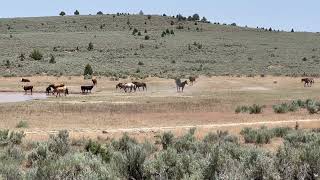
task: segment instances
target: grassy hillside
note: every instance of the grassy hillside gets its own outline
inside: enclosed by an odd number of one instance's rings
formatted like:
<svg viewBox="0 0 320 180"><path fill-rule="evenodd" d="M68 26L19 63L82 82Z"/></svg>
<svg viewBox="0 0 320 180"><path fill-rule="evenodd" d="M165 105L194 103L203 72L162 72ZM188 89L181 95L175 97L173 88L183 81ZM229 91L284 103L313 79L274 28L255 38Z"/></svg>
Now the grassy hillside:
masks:
<svg viewBox="0 0 320 180"><path fill-rule="evenodd" d="M150 20L148 16L128 15L100 15L96 16L76 16L54 17L0 19L0 76L25 76L38 74L59 75L82 75L85 65L89 63L93 68L96 75L102 75L120 77L130 76L143 77L148 75L162 77L171 77L179 75L201 74L208 75L242 75L261 74L284 75L316 75L320 74L320 35L315 33L304 33L270 32L259 29L255 29L188 21L179 21L174 17L151 16ZM33 49L38 49L43 55L43 59L36 61L29 57ZM162 37L162 32L167 30L174 30L174 35L168 34ZM52 54L55 58L56 63L48 63ZM87 49L90 42L94 45L92 52ZM139 31L136 35L131 34L135 28ZM150 40L145 40L145 36L149 36ZM24 59L19 57L24 54Z"/></svg>

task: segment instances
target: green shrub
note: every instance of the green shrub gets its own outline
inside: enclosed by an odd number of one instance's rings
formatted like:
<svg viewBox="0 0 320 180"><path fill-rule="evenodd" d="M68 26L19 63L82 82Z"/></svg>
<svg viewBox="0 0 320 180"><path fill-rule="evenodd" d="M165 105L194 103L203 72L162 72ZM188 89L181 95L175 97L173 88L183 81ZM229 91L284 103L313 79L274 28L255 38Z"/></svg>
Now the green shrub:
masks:
<svg viewBox="0 0 320 180"><path fill-rule="evenodd" d="M84 76L89 75L91 76L93 74L93 70L91 66L88 64L85 66L84 72Z"/></svg>
<svg viewBox="0 0 320 180"><path fill-rule="evenodd" d="M68 131L64 130L60 131L59 131L58 135L51 135L48 144L48 149L49 151L61 156L63 156L69 152L70 148L70 144L69 135Z"/></svg>
<svg viewBox="0 0 320 180"><path fill-rule="evenodd" d="M97 14L98 15L103 15L103 12L102 11L98 11Z"/></svg>
<svg viewBox="0 0 320 180"><path fill-rule="evenodd" d="M62 11L58 14L61 16L65 16L67 14L63 11Z"/></svg>
<svg viewBox="0 0 320 180"><path fill-rule="evenodd" d="M80 15L79 11L77 9L74 13L74 15Z"/></svg>
<svg viewBox="0 0 320 180"><path fill-rule="evenodd" d="M29 126L27 121L19 121L19 122L16 126L16 128L28 128Z"/></svg>
<svg viewBox="0 0 320 180"><path fill-rule="evenodd" d="M138 29L134 28L133 33L132 31L132 35L134 35L139 32Z"/></svg>
<svg viewBox="0 0 320 180"><path fill-rule="evenodd" d="M143 66L145 64L141 61L139 61L138 64L139 66Z"/></svg>
<svg viewBox="0 0 320 180"><path fill-rule="evenodd" d="M270 142L274 135L272 130L270 130L265 127L261 127L261 128L257 130L250 128L244 128L241 132L240 134L244 137L245 143L251 143L262 144L266 144L270 143Z"/></svg>
<svg viewBox="0 0 320 180"><path fill-rule="evenodd" d="M19 56L20 61L24 61L25 59L25 54L23 53L22 52Z"/></svg>
<svg viewBox="0 0 320 180"><path fill-rule="evenodd" d="M106 148L101 146L102 145L98 143L91 140L88 140L90 141L86 144L85 149L87 152L91 152L92 154L100 156L104 162L108 163L111 159L112 155L110 151Z"/></svg>
<svg viewBox="0 0 320 180"><path fill-rule="evenodd" d="M245 113L249 111L249 107L247 106L237 106L235 110L235 113Z"/></svg>
<svg viewBox="0 0 320 180"><path fill-rule="evenodd" d="M39 51L40 50L34 49L29 56L31 58L35 60L41 60L43 58L43 54Z"/></svg>
<svg viewBox="0 0 320 180"><path fill-rule="evenodd" d="M92 51L94 47L92 42L91 41L88 45L88 49L87 47L88 51Z"/></svg>
<svg viewBox="0 0 320 180"><path fill-rule="evenodd" d="M167 34L166 33L164 30L161 35L161 37L163 37Z"/></svg>
<svg viewBox="0 0 320 180"><path fill-rule="evenodd" d="M272 130L275 137L281 137L281 138L285 136L291 131L292 131L292 128L288 127L275 127L277 128L273 128Z"/></svg>
<svg viewBox="0 0 320 180"><path fill-rule="evenodd" d="M51 53L49 63L51 64L55 64L56 63L55 58L56 57L52 54Z"/></svg>
<svg viewBox="0 0 320 180"><path fill-rule="evenodd" d="M258 114L262 113L262 108L263 110L264 106L260 106L260 105L255 104L250 107L249 108L249 113L252 114Z"/></svg>
<svg viewBox="0 0 320 180"><path fill-rule="evenodd" d="M150 38L149 34L148 36L147 34L145 37L145 40L149 40Z"/></svg>
<svg viewBox="0 0 320 180"><path fill-rule="evenodd" d="M172 146L174 142L174 135L170 132L166 132L161 135L156 136L157 139L156 144L161 144L163 149L165 150L169 147L173 147Z"/></svg>

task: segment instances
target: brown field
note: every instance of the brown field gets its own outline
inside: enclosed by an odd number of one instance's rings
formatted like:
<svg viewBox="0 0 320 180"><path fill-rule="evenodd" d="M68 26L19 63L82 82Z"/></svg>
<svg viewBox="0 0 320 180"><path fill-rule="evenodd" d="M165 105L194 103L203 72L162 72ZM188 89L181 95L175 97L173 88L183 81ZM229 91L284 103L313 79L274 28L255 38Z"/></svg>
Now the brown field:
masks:
<svg viewBox="0 0 320 180"><path fill-rule="evenodd" d="M56 77L40 76L38 77L29 77L31 84L35 86L35 91L43 93L47 85L54 82L59 83L63 81L71 91L71 96L57 98L52 96L46 99L15 103L0 103L0 128L17 129L16 125L22 120L28 122L28 128L23 129L27 134L27 139L46 139L50 133L54 133L63 129L69 130L71 137L76 138L86 137L97 138L117 137L125 131L136 137L148 138L161 131L170 130L178 134L185 132L187 128L198 127L197 136L201 137L209 131L228 130L232 133L238 133L243 127L248 126L258 127L264 124L268 126L294 126L297 121L301 128L315 128L320 127L320 114L310 115L305 109L293 113L275 114L272 109L272 105L296 99L318 99L318 93L320 89L320 85L316 82L312 88L304 88L299 78L279 77L257 77L253 78L243 77L200 77L193 86L187 86L184 93L176 93L174 81L169 79L151 78L144 80L148 85L148 92L125 93L114 88L118 81L111 81L105 77L98 77L98 85L94 90L92 94L86 95L79 94L81 84L90 84L91 80L83 80L83 77ZM23 94L21 78L14 77L10 78L0 78L0 91L17 92ZM233 111L239 105L250 105L254 104L267 105L262 114L255 115L245 114L237 114ZM127 82L132 81L128 79L121 82Z"/></svg>

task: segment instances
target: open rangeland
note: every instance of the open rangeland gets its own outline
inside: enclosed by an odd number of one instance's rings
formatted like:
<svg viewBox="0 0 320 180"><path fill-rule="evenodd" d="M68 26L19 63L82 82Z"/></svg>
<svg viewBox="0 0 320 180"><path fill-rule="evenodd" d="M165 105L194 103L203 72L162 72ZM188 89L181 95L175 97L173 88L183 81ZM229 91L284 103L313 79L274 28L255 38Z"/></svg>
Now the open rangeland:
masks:
<svg viewBox="0 0 320 180"><path fill-rule="evenodd" d="M27 121L28 127L23 129L27 134L27 138L36 139L46 139L50 133L65 129L70 131L71 135L78 138L83 137L116 137L126 132L142 138L152 137L159 132L169 130L179 134L193 127L197 127L199 137L208 132L220 129L228 130L232 133L237 133L244 127L248 126L259 127L263 125L272 126L287 126L294 127L297 121L301 128L320 128L320 116L316 114L311 114L305 109L299 109L298 111L281 114L274 113L271 106L298 99L304 100L309 99L318 100L319 96L320 85L316 82L312 87L304 87L301 78L279 77L268 76L251 78L245 77L201 77L192 85L187 85L183 94L176 92L175 82L171 79L148 78L143 81L147 83L148 90L128 93L115 88L118 81L112 81L105 77L97 77L98 85L93 90L91 94L81 94L80 85L92 84L91 80L85 80L81 77L59 77L35 76L29 78L31 82L20 82L21 78L16 77L8 78L0 78L0 91L25 94L21 85L30 84L34 85L34 93L40 93L45 94L46 87L51 83L63 83L68 87L70 95L58 97L50 96L46 99L42 99L23 102L9 103L2 103L0 110L1 128L15 129L19 121ZM251 105L257 104L266 106L261 114L235 113L236 107L242 105ZM131 82L131 79L125 79L120 82Z"/></svg>

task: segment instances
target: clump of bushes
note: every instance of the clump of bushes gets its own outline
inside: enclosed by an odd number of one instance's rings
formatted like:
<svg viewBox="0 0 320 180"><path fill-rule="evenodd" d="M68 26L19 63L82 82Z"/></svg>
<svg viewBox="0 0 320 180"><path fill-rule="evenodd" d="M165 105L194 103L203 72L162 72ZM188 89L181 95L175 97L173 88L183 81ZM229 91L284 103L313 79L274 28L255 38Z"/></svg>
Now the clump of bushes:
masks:
<svg viewBox="0 0 320 180"><path fill-rule="evenodd" d="M16 124L16 128L28 128L29 126L27 121L19 121L17 125Z"/></svg>
<svg viewBox="0 0 320 180"><path fill-rule="evenodd" d="M265 106L263 106L256 104L251 105L253 106L240 106L236 107L235 112L236 113L243 113L258 114L262 113L263 108L265 108Z"/></svg>
<svg viewBox="0 0 320 180"><path fill-rule="evenodd" d="M55 58L56 57L52 54L51 53L49 63L51 64L55 64L56 63Z"/></svg>
<svg viewBox="0 0 320 180"><path fill-rule="evenodd" d="M254 147L240 144L237 137L231 135L226 131L209 132L202 140L195 137L196 129L191 129L185 134L181 136L176 136L170 132L166 132L157 135L155 144L147 141L140 143L135 139L126 134L117 140L113 139L100 142L90 140L83 145L72 147L70 141L68 131L61 131L56 135L50 136L49 140L39 143L35 143L27 149L17 143L13 146L9 145L0 146L0 177L4 179L163 179L226 179L271 179L317 179L319 173L320 145L320 133L302 130L291 130L287 128L269 129L262 127L260 129L244 128L241 133L246 142L261 144L270 143L272 137L283 137L284 144L277 148L275 154L258 146Z"/></svg>
<svg viewBox="0 0 320 180"><path fill-rule="evenodd" d="M35 60L41 60L43 58L43 54L39 51L40 50L34 49L29 56L31 58Z"/></svg>
<svg viewBox="0 0 320 180"><path fill-rule="evenodd" d="M149 34L148 36L147 34L145 37L145 40L149 40L150 38Z"/></svg>
<svg viewBox="0 0 320 180"><path fill-rule="evenodd" d="M138 29L134 28L132 34L133 35L134 35L139 32Z"/></svg>
<svg viewBox="0 0 320 180"><path fill-rule="evenodd" d="M245 143L249 143L264 144L269 144L272 138L273 138L273 134L272 131L271 131L265 127L262 127L258 130L257 130L250 128L244 128L241 132L240 134L244 137Z"/></svg>
<svg viewBox="0 0 320 180"><path fill-rule="evenodd" d="M92 51L94 47L92 42L91 41L88 45L88 49L87 47L88 51Z"/></svg>
<svg viewBox="0 0 320 180"><path fill-rule="evenodd" d="M84 76L90 75L90 77L93 73L93 70L91 66L89 65L91 64L87 64L85 67L84 72Z"/></svg>
<svg viewBox="0 0 320 180"><path fill-rule="evenodd" d="M274 112L277 113L281 113L294 112L298 110L298 109L305 108L309 111L310 114L314 114L318 112L320 109L320 102L317 102L310 99L305 100L305 101L298 99L299 100L295 100L290 103L283 103L278 105L274 105L273 108Z"/></svg>

